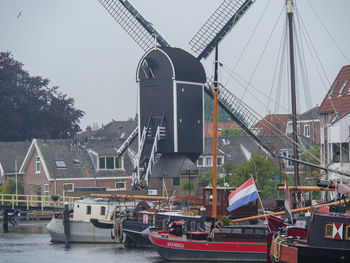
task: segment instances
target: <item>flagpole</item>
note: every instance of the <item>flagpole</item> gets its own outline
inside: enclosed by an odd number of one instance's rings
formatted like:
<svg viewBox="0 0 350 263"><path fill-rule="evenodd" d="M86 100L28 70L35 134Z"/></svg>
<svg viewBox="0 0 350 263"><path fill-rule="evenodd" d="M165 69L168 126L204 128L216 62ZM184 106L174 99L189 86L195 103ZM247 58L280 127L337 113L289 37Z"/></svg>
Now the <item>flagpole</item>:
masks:
<svg viewBox="0 0 350 263"><path fill-rule="evenodd" d="M268 220L268 218L266 214L263 206L262 201L261 199L258 191L253 177L251 173L250 175L253 181L255 187L257 191L258 198L263 211L264 216L266 221ZM269 225L267 225L269 230L270 232L270 228Z"/></svg>

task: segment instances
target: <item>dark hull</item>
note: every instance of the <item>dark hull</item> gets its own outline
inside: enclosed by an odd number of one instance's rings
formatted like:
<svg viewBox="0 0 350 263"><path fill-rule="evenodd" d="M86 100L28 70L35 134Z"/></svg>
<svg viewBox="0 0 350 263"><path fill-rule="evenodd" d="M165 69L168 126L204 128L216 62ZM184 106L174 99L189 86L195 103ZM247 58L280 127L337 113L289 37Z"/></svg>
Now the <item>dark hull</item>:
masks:
<svg viewBox="0 0 350 263"><path fill-rule="evenodd" d="M219 242L209 241L196 241L192 240L184 241L173 240L170 238L159 238L151 234L150 239L155 248L162 258L166 260L183 261L211 261L220 262L224 261L229 262L266 262L266 243Z"/></svg>
<svg viewBox="0 0 350 263"><path fill-rule="evenodd" d="M149 227L151 225L145 224L138 222L125 220L123 223L123 232L125 233L126 237L124 245L129 248L142 248L153 247L152 244L147 236L142 235L142 231L143 231Z"/></svg>
<svg viewBox="0 0 350 263"><path fill-rule="evenodd" d="M273 263L278 263L276 262L285 263L308 263L312 262L323 263L341 263L350 262L350 250L342 249L327 248L323 248L304 246L294 246L282 245L279 259L274 257L274 253L272 249L270 256Z"/></svg>

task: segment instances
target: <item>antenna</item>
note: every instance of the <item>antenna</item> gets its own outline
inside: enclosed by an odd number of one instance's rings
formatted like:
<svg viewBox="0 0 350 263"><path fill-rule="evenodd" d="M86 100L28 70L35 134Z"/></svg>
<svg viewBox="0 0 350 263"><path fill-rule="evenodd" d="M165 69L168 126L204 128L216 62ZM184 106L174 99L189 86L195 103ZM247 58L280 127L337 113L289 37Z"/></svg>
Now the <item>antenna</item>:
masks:
<svg viewBox="0 0 350 263"><path fill-rule="evenodd" d="M157 31L150 22L147 21L136 9L129 1L125 0L98 0L101 4L111 15L122 27L135 41L144 51L148 51L150 49L154 47L154 39L155 37L158 44L163 47L168 47L170 46L167 42Z"/></svg>
<svg viewBox="0 0 350 263"><path fill-rule="evenodd" d="M222 3L205 23L202 27L191 40L189 43L193 52L197 55L197 60L205 59L209 56L217 44L230 32L233 27L246 12L249 8L256 0L225 0Z"/></svg>

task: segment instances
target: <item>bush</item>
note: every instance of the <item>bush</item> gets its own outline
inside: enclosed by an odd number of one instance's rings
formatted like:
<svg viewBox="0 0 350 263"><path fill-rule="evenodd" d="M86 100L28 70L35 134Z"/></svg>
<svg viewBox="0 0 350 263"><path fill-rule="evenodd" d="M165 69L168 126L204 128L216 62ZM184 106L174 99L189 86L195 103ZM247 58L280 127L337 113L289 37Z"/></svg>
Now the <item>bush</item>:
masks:
<svg viewBox="0 0 350 263"><path fill-rule="evenodd" d="M58 201L60 196L58 194L55 194L51 195L51 197L52 201L56 201L54 202Z"/></svg>
<svg viewBox="0 0 350 263"><path fill-rule="evenodd" d="M185 181L182 187L182 190L185 190L183 191L188 190L186 191L190 190L193 190L194 188L194 182L190 182L186 181L186 183Z"/></svg>

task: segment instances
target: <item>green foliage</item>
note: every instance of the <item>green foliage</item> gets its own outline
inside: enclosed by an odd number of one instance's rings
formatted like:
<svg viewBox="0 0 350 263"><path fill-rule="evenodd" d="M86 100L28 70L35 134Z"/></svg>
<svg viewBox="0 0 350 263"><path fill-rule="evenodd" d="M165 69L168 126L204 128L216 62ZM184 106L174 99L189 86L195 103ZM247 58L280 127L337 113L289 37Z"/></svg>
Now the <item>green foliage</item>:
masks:
<svg viewBox="0 0 350 263"><path fill-rule="evenodd" d="M190 181L191 182L186 181L186 183L185 181L182 187L182 190L186 191L193 190L194 188L194 182Z"/></svg>
<svg viewBox="0 0 350 263"><path fill-rule="evenodd" d="M205 121L208 122L213 122L213 100L209 95L205 93L204 95L204 99ZM219 106L218 109L218 122L230 122L232 121L227 113L225 113Z"/></svg>
<svg viewBox="0 0 350 263"><path fill-rule="evenodd" d="M4 129L0 129L0 140L5 141L10 141L23 140L35 138L69 138L75 135L80 129L79 124L80 118L84 115L83 111L75 109L74 105L75 103L74 99L67 97L67 95L58 91L58 87L48 88L49 80L38 76L30 76L28 72L23 69L23 64L13 59L12 55L8 52L0 52L0 101L1 123Z"/></svg>
<svg viewBox="0 0 350 263"><path fill-rule="evenodd" d="M271 160L266 158L261 155L257 154L253 154L250 160L243 163L235 170L235 174L234 178L230 181L230 185L239 186L249 179L250 175L253 175L254 179L257 179L257 187L261 192L261 196L277 196L277 184L275 180L275 175L279 175L279 170L277 164Z"/></svg>
<svg viewBox="0 0 350 263"><path fill-rule="evenodd" d="M304 161L311 163L318 164L319 164L318 160L320 159L320 148L317 144L316 146L302 153L301 159ZM315 183L320 176L320 172L319 169L305 165L305 177L308 178L312 178Z"/></svg>
<svg viewBox="0 0 350 263"><path fill-rule="evenodd" d="M3 184L2 189L2 194L15 194L16 192L16 183L15 178L10 178ZM23 194L24 192L24 187L22 182L21 181L17 181L17 190L18 194Z"/></svg>
<svg viewBox="0 0 350 263"><path fill-rule="evenodd" d="M226 226L231 224L231 218L230 220L229 216L223 216L220 221L221 221L222 225Z"/></svg>
<svg viewBox="0 0 350 263"><path fill-rule="evenodd" d="M51 199L56 202L57 201L58 201L60 196L57 194L53 194L52 196L51 194Z"/></svg>
<svg viewBox="0 0 350 263"><path fill-rule="evenodd" d="M228 127L227 129L223 129L220 134L220 136L244 136L247 134L243 131L244 130L240 128Z"/></svg>

